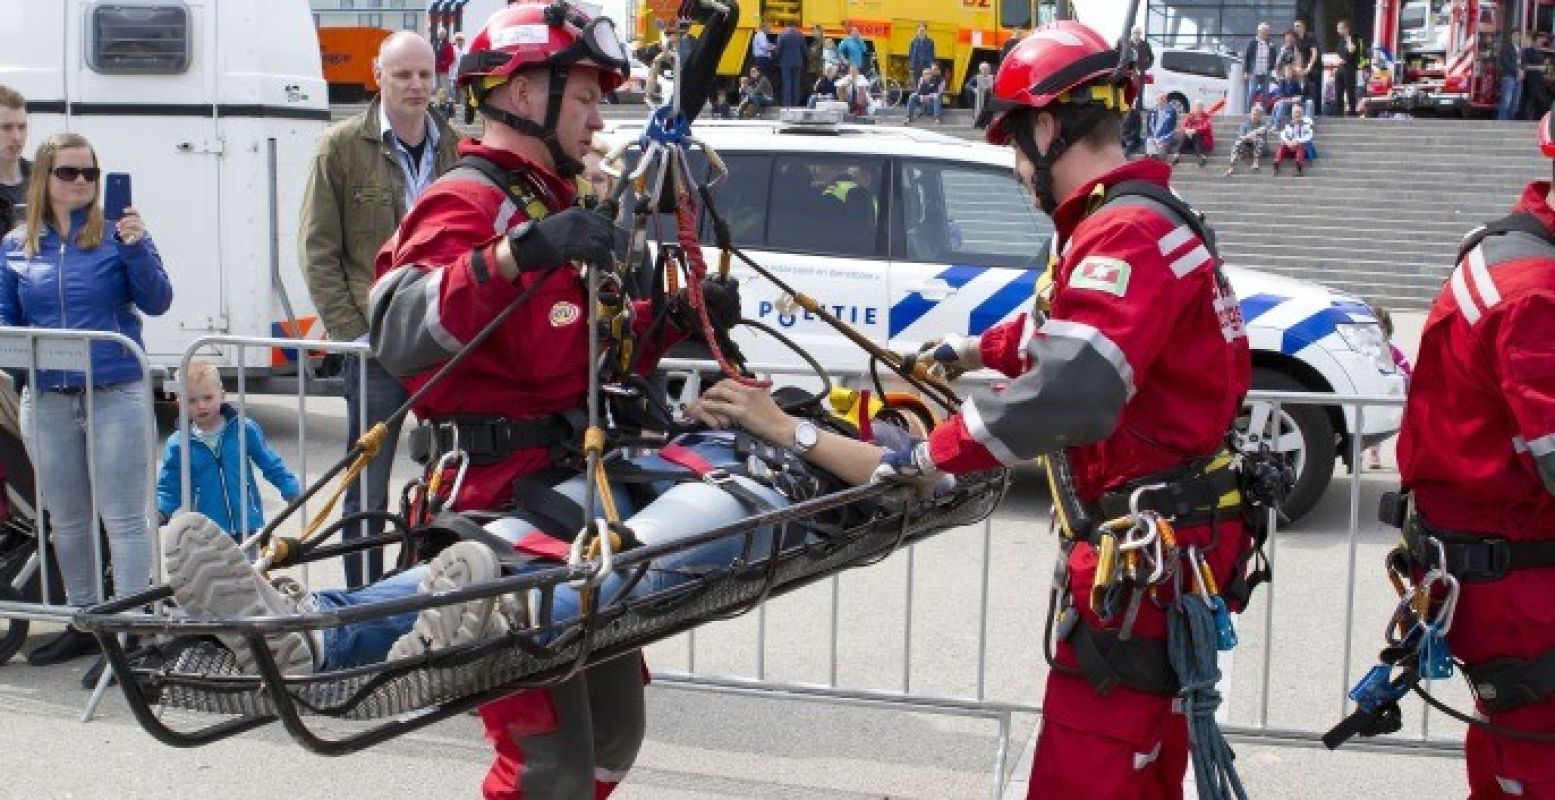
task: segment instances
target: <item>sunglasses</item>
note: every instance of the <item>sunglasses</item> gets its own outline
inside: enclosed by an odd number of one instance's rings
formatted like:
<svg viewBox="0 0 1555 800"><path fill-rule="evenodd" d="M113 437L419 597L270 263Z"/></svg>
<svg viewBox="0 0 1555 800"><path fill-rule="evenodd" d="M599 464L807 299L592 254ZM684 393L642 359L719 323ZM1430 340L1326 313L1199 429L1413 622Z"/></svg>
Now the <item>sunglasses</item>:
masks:
<svg viewBox="0 0 1555 800"><path fill-rule="evenodd" d="M101 174L100 167L81 167L61 166L52 169L52 175L62 181L67 182L73 182L79 178L83 178L88 182L96 182Z"/></svg>

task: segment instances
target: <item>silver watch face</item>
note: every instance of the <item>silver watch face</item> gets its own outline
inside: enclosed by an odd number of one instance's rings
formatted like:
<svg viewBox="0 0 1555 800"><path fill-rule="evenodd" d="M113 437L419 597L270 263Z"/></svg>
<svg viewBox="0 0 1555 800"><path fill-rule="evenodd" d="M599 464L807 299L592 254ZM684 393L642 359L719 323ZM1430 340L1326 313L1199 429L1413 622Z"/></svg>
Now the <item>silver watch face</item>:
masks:
<svg viewBox="0 0 1555 800"><path fill-rule="evenodd" d="M794 434L795 438L795 448L803 453L817 445L819 432L814 424L807 421L802 421L796 426Z"/></svg>

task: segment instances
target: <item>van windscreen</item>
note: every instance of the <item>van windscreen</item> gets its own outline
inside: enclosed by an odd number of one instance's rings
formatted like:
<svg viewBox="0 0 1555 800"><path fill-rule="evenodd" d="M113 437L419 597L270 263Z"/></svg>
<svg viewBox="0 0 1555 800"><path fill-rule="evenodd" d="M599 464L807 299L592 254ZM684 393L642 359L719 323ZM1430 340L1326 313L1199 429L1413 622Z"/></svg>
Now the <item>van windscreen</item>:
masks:
<svg viewBox="0 0 1555 800"><path fill-rule="evenodd" d="M189 10L181 2L150 5L101 4L92 8L87 51L91 68L97 72L107 74L178 74L187 70L190 60L190 35Z"/></svg>

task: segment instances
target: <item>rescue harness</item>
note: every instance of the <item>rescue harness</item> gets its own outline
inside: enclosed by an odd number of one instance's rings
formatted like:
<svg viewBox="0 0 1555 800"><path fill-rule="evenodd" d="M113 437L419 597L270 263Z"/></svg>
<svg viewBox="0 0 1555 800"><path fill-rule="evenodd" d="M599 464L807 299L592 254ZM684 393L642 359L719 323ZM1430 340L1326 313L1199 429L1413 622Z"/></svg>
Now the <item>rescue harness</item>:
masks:
<svg viewBox="0 0 1555 800"><path fill-rule="evenodd" d="M1451 678L1455 666L1461 669L1477 704L1492 714L1503 714L1544 701L1555 694L1555 647L1531 659L1506 657L1470 664L1453 657L1447 641L1462 584L1497 582L1518 571L1555 568L1555 540L1514 541L1500 534L1446 530L1432 524L1415 508L1411 492L1407 487L1382 495L1378 520L1401 531L1401 542L1385 559L1388 576L1400 600L1386 632L1388 646L1381 651L1378 662L1348 693L1357 708L1323 737L1324 745L1334 750L1356 734L1367 737L1394 733L1402 728L1402 711L1397 702L1410 692L1449 717L1501 737L1555 745L1555 735L1506 727L1449 707L1420 685L1422 681ZM1460 263L1488 237L1518 233L1535 237L1555 251L1555 236L1532 214L1514 213L1478 228L1465 237L1457 256Z"/></svg>

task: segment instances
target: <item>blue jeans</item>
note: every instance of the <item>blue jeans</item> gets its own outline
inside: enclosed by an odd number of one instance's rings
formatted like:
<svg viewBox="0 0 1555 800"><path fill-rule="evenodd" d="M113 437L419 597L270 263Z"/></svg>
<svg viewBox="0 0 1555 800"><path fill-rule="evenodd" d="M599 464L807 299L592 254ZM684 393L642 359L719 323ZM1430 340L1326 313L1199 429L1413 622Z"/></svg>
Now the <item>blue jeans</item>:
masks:
<svg viewBox="0 0 1555 800"><path fill-rule="evenodd" d="M1514 118L1519 108L1521 85L1520 79L1514 76L1503 76L1500 80L1500 91L1497 110L1497 120L1510 120Z"/></svg>
<svg viewBox="0 0 1555 800"><path fill-rule="evenodd" d="M908 96L907 103L907 116L909 120L915 116L919 107L925 102L925 96L913 93ZM930 95L927 99L931 115L937 120L942 118L942 97L938 95Z"/></svg>
<svg viewBox="0 0 1555 800"><path fill-rule="evenodd" d="M640 511L635 511L628 495L617 486L614 494L625 523L646 546L672 542L739 521L752 513L730 493L702 482L655 484L658 496ZM412 629L415 614L405 614L325 630L323 671L382 661L397 638ZM708 569L726 568L747 548L747 536L731 536L655 560L641 581L632 586L630 596L637 597L669 590L695 579ZM415 595L427 569L422 565L361 590L345 592L322 592L315 594L319 607L325 610ZM567 585L559 585L552 594L552 624L566 624L579 615L579 592ZM716 466L727 466L738 461L725 441L703 441L690 445L691 449ZM518 518L508 517L487 526L488 530L514 542L536 531ZM634 570L619 571L606 578L599 592L602 604L618 600ZM771 550L771 530L763 527L749 537L750 559L759 560ZM681 469L654 454L631 459L633 463L649 471L677 471ZM775 507L786 507L790 501L768 487L741 479L745 485ZM584 480L578 476L555 487L559 493L581 502ZM525 567L527 573L553 568L556 564L541 562Z"/></svg>
<svg viewBox="0 0 1555 800"><path fill-rule="evenodd" d="M401 383L386 371L375 358L366 358L366 378L365 427L360 417L364 410L358 396L361 392L361 358L348 354L343 371L345 396L347 407L347 446L354 445L363 431L388 418L408 397ZM401 425L391 426L383 447L367 468L362 479L350 484L342 502L342 515L354 514L364 509L361 497L364 483L367 499L365 510L387 510L390 478ZM384 572L382 547L367 552L345 556L344 566L347 585L353 587L365 586L379 579ZM382 533L386 525L381 519L347 526L341 531L342 541Z"/></svg>
<svg viewBox="0 0 1555 800"><path fill-rule="evenodd" d="M150 586L154 551L147 515L151 469L147 425L151 410L145 385L139 380L97 388L91 395L93 420L90 441L86 425L88 396L28 389L22 394L20 422L26 448L33 462L49 516L51 536L65 588L65 603L78 607L98 603L103 599L95 555L97 545L91 491L95 486L98 515L107 533L115 592L122 597Z"/></svg>
<svg viewBox="0 0 1555 800"><path fill-rule="evenodd" d="M790 107L798 107L801 103L802 93L801 86L803 71L803 67L782 67L782 81L781 92L783 99L782 105Z"/></svg>
<svg viewBox="0 0 1555 800"><path fill-rule="evenodd" d="M1263 102L1267 102L1267 95L1274 82L1271 75L1250 75L1247 80L1247 102L1250 109L1254 102L1255 95L1261 92L1266 96L1258 99Z"/></svg>

